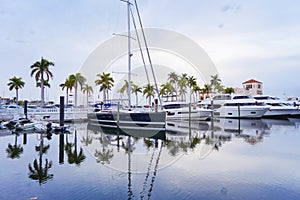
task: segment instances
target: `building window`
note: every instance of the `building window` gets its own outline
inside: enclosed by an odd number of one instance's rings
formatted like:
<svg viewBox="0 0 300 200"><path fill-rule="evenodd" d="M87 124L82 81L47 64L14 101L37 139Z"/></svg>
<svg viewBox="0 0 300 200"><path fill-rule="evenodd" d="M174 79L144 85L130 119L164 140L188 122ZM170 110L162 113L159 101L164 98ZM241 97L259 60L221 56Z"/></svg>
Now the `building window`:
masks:
<svg viewBox="0 0 300 200"><path fill-rule="evenodd" d="M246 85L246 90L252 89L252 84L248 84L250 85Z"/></svg>
<svg viewBox="0 0 300 200"><path fill-rule="evenodd" d="M261 85L259 83L258 85L258 89L261 89Z"/></svg>

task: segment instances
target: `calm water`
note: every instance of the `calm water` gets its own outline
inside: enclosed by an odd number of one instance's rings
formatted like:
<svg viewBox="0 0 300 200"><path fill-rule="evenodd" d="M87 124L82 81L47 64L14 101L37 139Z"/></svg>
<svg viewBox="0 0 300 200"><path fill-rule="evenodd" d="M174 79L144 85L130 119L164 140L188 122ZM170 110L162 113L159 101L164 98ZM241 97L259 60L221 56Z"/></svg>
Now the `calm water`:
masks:
<svg viewBox="0 0 300 200"><path fill-rule="evenodd" d="M103 131L85 124L75 124L70 134L52 135L52 139L43 135L35 133L21 134L17 135L4 131L0 131L0 160L1 166L0 177L0 199L29 199L33 197L40 199L163 199L300 199L300 120L237 120L227 119L214 122L212 130L211 122L167 122L167 133L160 133L155 135L143 132L131 134L135 136L124 135L119 131L107 130ZM148 137L138 137L143 135Z"/></svg>

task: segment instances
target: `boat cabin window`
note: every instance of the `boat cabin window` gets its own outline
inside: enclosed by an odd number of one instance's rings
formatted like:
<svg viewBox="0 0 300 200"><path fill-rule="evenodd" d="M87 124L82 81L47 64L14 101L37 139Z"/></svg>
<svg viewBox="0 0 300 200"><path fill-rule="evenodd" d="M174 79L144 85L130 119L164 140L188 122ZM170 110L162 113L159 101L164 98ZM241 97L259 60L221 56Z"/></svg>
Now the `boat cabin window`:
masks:
<svg viewBox="0 0 300 200"><path fill-rule="evenodd" d="M163 108L166 109L175 109L188 107L188 104L169 104L167 105L163 105Z"/></svg>
<svg viewBox="0 0 300 200"><path fill-rule="evenodd" d="M235 96L231 99L250 99L250 96L246 95L243 95L239 96Z"/></svg>
<svg viewBox="0 0 300 200"><path fill-rule="evenodd" d="M217 95L213 97L213 100L230 100L231 98L231 96L229 95Z"/></svg>

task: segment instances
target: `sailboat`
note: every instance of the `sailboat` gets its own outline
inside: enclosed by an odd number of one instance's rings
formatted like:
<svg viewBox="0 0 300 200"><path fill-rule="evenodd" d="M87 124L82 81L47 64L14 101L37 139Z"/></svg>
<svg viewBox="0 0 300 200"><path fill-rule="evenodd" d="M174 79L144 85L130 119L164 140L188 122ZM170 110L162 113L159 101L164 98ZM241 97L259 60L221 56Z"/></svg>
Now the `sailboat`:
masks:
<svg viewBox="0 0 300 200"><path fill-rule="evenodd" d="M133 130L138 131L150 131L154 134L165 129L166 113L157 109L155 111L147 110L137 110L131 107L131 94L130 90L131 76L131 56L132 56L130 44L131 37L130 30L131 19L130 14L132 14L131 9L132 3L128 0L120 0L127 4L128 26L128 35L125 36L128 37L128 86L127 90L128 94L128 105L127 109L122 108L119 103L115 105L116 109L102 109L92 113L88 113L88 120L90 124L100 126L104 128L114 128L121 129L129 132ZM146 44L145 35L143 34L143 37L149 59L153 77L155 81L156 91L159 99L159 94L158 89L153 71L152 64L149 55L149 51ZM138 13L137 4L135 0L135 6ZM141 27L142 33L143 33L142 25ZM158 104L158 101L155 102Z"/></svg>

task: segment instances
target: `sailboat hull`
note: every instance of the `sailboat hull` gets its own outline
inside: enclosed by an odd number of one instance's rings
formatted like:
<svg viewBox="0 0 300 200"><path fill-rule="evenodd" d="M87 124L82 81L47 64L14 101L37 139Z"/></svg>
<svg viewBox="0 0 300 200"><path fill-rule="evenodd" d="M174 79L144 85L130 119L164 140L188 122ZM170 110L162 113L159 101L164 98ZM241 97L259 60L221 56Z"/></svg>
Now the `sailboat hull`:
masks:
<svg viewBox="0 0 300 200"><path fill-rule="evenodd" d="M165 122L166 116L165 112L143 112L139 113L135 112L120 112L110 111L108 112L102 111L98 112L92 113L88 113L88 121L94 125L98 125L103 127L120 128L124 130L157 130L161 130L165 129Z"/></svg>

